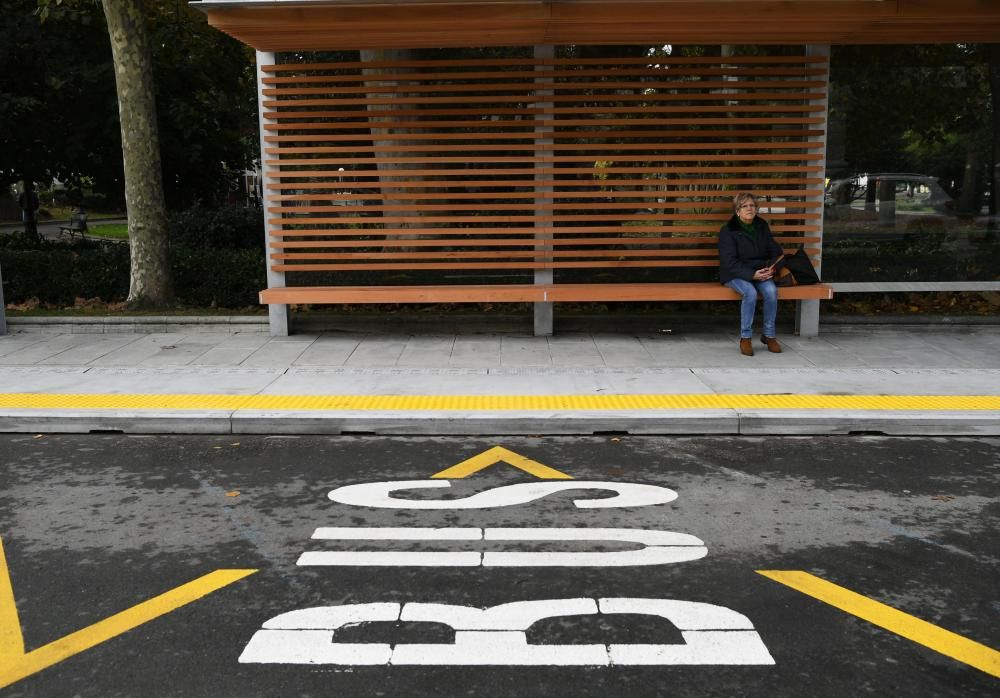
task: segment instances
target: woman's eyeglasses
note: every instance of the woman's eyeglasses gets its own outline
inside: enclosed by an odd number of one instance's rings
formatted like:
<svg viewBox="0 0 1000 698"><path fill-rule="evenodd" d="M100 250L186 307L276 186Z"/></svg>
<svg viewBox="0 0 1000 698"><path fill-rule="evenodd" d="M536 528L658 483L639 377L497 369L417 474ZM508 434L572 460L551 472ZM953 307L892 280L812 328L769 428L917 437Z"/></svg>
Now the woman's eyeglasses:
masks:
<svg viewBox="0 0 1000 698"><path fill-rule="evenodd" d="M758 205L754 204L751 204L747 203L749 204L744 204L739 207L740 210L747 209L756 209Z"/></svg>

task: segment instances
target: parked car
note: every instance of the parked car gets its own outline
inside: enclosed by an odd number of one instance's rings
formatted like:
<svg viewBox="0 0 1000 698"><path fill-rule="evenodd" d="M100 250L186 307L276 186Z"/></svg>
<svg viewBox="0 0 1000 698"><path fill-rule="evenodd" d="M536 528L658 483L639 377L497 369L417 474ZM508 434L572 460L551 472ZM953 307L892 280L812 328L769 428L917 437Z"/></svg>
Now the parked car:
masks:
<svg viewBox="0 0 1000 698"><path fill-rule="evenodd" d="M948 214L954 212L954 199L942 186L937 177L922 174L921 173L864 173L828 182L825 191L825 207L835 215L843 206L855 210L866 210L877 212L882 208L891 208L895 212L933 213Z"/></svg>

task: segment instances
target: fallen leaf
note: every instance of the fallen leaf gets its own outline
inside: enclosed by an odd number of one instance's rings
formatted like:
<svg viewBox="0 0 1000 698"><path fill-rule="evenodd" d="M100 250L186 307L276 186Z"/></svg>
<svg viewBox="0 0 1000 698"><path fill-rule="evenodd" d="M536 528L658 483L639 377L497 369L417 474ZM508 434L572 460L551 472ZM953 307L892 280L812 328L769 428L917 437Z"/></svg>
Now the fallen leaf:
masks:
<svg viewBox="0 0 1000 698"><path fill-rule="evenodd" d="M949 495L936 495L931 497L932 500L943 501L950 501L954 499L954 497Z"/></svg>
<svg viewBox="0 0 1000 698"><path fill-rule="evenodd" d="M225 496L230 497L235 497L240 496L240 492L238 491L230 491L225 493Z"/></svg>
<svg viewBox="0 0 1000 698"><path fill-rule="evenodd" d="M39 439L44 437L44 434L35 434L37 435L33 436L33 439Z"/></svg>

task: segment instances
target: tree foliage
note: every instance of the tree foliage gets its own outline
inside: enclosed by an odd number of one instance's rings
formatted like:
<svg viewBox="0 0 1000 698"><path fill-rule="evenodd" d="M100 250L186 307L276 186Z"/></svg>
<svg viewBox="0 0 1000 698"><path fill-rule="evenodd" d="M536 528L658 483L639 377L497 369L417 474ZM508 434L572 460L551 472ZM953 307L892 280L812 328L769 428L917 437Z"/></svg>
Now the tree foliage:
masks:
<svg viewBox="0 0 1000 698"><path fill-rule="evenodd" d="M989 83L988 56L985 46L961 44L935 45L847 46L834 47L831 60L831 79L835 85L830 108L846 118L847 140L846 158L852 172L895 171L913 171L938 176L946 187L953 187L953 195L965 189L970 201L981 194L990 160L992 97Z"/></svg>
<svg viewBox="0 0 1000 698"><path fill-rule="evenodd" d="M110 47L100 5L85 3L53 13L44 25L36 13L37 0L8 0L0 17L0 187L25 178L43 182L54 177L71 184L76 183L84 176L92 177L100 191L121 193L123 184L116 95Z"/></svg>
<svg viewBox="0 0 1000 698"><path fill-rule="evenodd" d="M0 187L27 176L39 182L55 178L74 186L85 179L94 190L122 203L124 195L121 142L113 63L107 28L99 3L88 0L7 0L0 25ZM203 14L181 0L144 0L152 51L166 203L170 209L184 208L197 201L214 204L228 198L241 172L257 155L256 103L251 50L208 25Z"/></svg>

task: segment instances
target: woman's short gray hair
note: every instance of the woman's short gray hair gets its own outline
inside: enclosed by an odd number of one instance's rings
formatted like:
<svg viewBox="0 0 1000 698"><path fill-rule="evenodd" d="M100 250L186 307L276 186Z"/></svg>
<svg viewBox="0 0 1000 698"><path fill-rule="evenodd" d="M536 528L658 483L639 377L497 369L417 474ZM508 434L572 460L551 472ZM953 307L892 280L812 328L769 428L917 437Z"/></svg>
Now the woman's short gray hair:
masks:
<svg viewBox="0 0 1000 698"><path fill-rule="evenodd" d="M750 201L756 205L757 201L755 195L752 193L747 191L743 191L736 194L733 200L733 212L737 214L741 206L748 201Z"/></svg>

